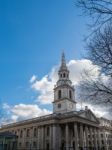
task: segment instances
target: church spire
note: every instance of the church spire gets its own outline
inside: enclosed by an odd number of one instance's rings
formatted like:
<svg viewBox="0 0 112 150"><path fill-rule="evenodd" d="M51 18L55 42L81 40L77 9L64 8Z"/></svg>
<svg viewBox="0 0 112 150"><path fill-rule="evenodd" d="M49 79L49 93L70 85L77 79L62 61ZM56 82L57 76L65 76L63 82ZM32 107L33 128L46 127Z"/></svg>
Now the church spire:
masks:
<svg viewBox="0 0 112 150"><path fill-rule="evenodd" d="M64 52L63 51L61 58L61 65L59 71L68 70L66 65L66 61Z"/></svg>
<svg viewBox="0 0 112 150"><path fill-rule="evenodd" d="M59 76L59 80L65 80L69 79L69 71L66 64L66 61L64 52L63 51L61 58L61 63L58 74Z"/></svg>
<svg viewBox="0 0 112 150"><path fill-rule="evenodd" d="M62 54L61 63L62 66L66 66L66 63L64 51Z"/></svg>

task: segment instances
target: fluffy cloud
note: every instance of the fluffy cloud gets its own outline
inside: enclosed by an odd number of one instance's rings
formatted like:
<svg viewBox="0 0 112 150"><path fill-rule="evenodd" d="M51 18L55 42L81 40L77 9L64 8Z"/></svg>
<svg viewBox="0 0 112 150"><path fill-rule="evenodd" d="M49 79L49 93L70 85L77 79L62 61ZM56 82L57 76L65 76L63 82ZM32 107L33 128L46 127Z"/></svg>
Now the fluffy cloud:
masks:
<svg viewBox="0 0 112 150"><path fill-rule="evenodd" d="M79 110L83 109L84 111L85 107L85 106L89 106L88 107L93 113L94 111L94 114L98 117L103 117L112 119L112 117L110 113L109 113L107 108L104 106L101 107L101 106L89 104L87 103L83 103L79 102L78 104L77 102L77 109Z"/></svg>
<svg viewBox="0 0 112 150"><path fill-rule="evenodd" d="M58 79L58 72L59 66L54 66L56 67L53 67L49 74L44 76L42 79L36 79L31 85L32 88L37 91L38 95L36 101L40 102L42 104L48 104L52 103L53 99L53 89L55 84ZM98 76L100 68L98 66L94 65L93 65L91 61L86 59L81 59L83 60L70 60L67 64L68 68L70 71L70 78L72 81L74 86L77 87L77 86L82 79L82 72L85 70L89 70L94 79L96 79ZM83 106L88 105L89 108L99 117L103 116L107 116L110 117L108 112L105 107L96 106L90 105L92 104L83 103ZM81 108L81 106L80 102L78 103L77 104L77 109ZM103 74L103 77L106 81L106 78ZM78 93L77 90L76 88L76 93ZM77 99L76 101L78 101Z"/></svg>
<svg viewBox="0 0 112 150"><path fill-rule="evenodd" d="M93 79L97 78L100 68L97 66L93 65L91 61L86 59L81 59L83 60L70 60L67 64L68 68L70 72L70 78L72 81L76 89L76 101L78 102L77 105L77 110L84 109L84 105L85 107L86 105L99 117L107 117L111 119L112 119L107 110L106 107L94 106L90 104L86 103L81 103L81 101L78 101L77 96L78 91L77 90L77 86L82 79L82 73L85 69L90 71L91 75L93 75ZM59 65L58 66L54 66L51 70L49 74L46 75L39 80L36 75L33 75L30 80L31 88L35 90L36 91L38 96L37 95L36 101L40 103L41 105L46 104L51 104L53 100L53 89L58 79L58 75ZM14 122L21 120L32 118L36 117L41 116L52 113L52 112L46 109L42 109L36 104L20 104L12 106L8 105L9 104L4 103L2 109L3 107L3 111L8 114L2 117L1 118L2 125L3 124ZM107 80L106 76L102 75L104 81L108 81Z"/></svg>
<svg viewBox="0 0 112 150"><path fill-rule="evenodd" d="M32 104L20 104L12 106L9 105L5 103L3 105L3 109L4 109L6 113L7 111L7 116L4 116L2 119L2 124L5 124L11 122L9 123L14 122L21 120L32 118L46 115L52 113L52 112L46 109L43 109L39 108L39 106L35 104L34 105Z"/></svg>
<svg viewBox="0 0 112 150"><path fill-rule="evenodd" d="M38 101L42 104L48 104L52 102L53 100L53 92L54 84L55 86L57 79L58 81L58 72L59 66L56 66L52 68L51 72L47 75L46 75L41 79L40 80L36 79L31 85L32 88L38 92L39 96L37 97L37 101ZM91 70L91 73L94 74L94 78L95 77L97 76L99 72L99 68L97 66L93 65L91 61L86 59L81 59L83 60L72 60L67 63L67 65L70 71L70 79L72 80L73 84L74 85L78 85L78 84L82 79L82 75L81 75L84 70L84 69L89 70ZM34 77L32 76L30 80Z"/></svg>

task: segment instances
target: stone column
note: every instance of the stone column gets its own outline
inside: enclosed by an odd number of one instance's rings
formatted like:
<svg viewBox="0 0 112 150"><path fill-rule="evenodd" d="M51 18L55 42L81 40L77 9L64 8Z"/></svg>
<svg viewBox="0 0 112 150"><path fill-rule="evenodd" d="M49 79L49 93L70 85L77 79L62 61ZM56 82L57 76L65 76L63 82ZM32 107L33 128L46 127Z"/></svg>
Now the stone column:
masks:
<svg viewBox="0 0 112 150"><path fill-rule="evenodd" d="M92 127L90 127L90 135L91 147L93 147L93 134Z"/></svg>
<svg viewBox="0 0 112 150"><path fill-rule="evenodd" d="M95 146L96 150L98 150L97 139L97 133L95 128L94 130L94 138Z"/></svg>
<svg viewBox="0 0 112 150"><path fill-rule="evenodd" d="M104 134L104 144L105 150L109 149L107 147L106 134L105 132Z"/></svg>
<svg viewBox="0 0 112 150"><path fill-rule="evenodd" d="M68 125L67 123L65 127L65 131L66 135L65 133L66 137L66 150L70 149L69 148L69 130Z"/></svg>
<svg viewBox="0 0 112 150"><path fill-rule="evenodd" d="M53 150L56 150L57 148L57 144L56 131L56 125L53 125L52 129L53 133L53 140L52 138L53 142L52 145L53 143Z"/></svg>
<svg viewBox="0 0 112 150"><path fill-rule="evenodd" d="M57 125L58 133L58 137L57 135L58 139L58 149L60 150L61 146L61 129L60 125Z"/></svg>
<svg viewBox="0 0 112 150"><path fill-rule="evenodd" d="M40 127L38 127L38 133L37 134L38 140L37 144L38 142L37 147L39 150L40 148Z"/></svg>
<svg viewBox="0 0 112 150"><path fill-rule="evenodd" d="M53 149L53 125L51 125L50 128L50 149Z"/></svg>
<svg viewBox="0 0 112 150"><path fill-rule="evenodd" d="M80 146L83 150L84 143L83 142L83 126L84 125L80 124L80 137L79 135L80 139L79 138L80 142Z"/></svg>
<svg viewBox="0 0 112 150"><path fill-rule="evenodd" d="M101 139L100 130L98 129L97 131L98 135L97 133L98 139L98 146L100 150L101 148Z"/></svg>
<svg viewBox="0 0 112 150"><path fill-rule="evenodd" d="M75 150L78 150L78 134L77 123L74 123L74 129L75 141Z"/></svg>
<svg viewBox="0 0 112 150"><path fill-rule="evenodd" d="M41 129L41 148L44 149L44 126L42 126Z"/></svg>
<svg viewBox="0 0 112 150"><path fill-rule="evenodd" d="M85 130L86 142L86 147L89 148L89 144L88 135L88 128L89 127L85 126Z"/></svg>
<svg viewBox="0 0 112 150"><path fill-rule="evenodd" d="M25 148L26 144L25 146L26 140L25 141L26 138L26 128L24 128L23 131L23 148Z"/></svg>

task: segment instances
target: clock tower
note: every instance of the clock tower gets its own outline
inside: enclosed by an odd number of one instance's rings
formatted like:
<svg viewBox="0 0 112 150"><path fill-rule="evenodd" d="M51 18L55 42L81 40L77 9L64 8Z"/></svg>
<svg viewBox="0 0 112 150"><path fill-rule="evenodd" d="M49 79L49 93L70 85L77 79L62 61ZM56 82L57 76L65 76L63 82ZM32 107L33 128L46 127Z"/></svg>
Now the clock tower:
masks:
<svg viewBox="0 0 112 150"><path fill-rule="evenodd" d="M53 110L54 113L63 113L73 111L77 110L76 109L75 94L75 90L73 85L72 84L71 80L69 78L69 71L66 65L66 62L64 53L62 53L61 64L60 68L59 69L58 74L59 78L54 88L54 95Z"/></svg>

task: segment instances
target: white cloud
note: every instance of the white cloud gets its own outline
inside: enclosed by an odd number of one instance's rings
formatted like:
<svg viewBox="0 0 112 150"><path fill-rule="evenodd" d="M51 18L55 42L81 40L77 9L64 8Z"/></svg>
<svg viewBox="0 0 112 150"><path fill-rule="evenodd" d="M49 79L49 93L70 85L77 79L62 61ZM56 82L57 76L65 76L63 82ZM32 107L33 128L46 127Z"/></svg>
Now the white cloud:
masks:
<svg viewBox="0 0 112 150"><path fill-rule="evenodd" d="M56 83L58 79L58 72L59 66L54 66L56 67L53 67L49 74L44 76L43 78L39 80L37 78L31 85L31 87L38 92L39 96L37 97L37 101L38 101L42 104L50 104L53 100L53 90L54 86ZM93 65L91 61L86 59L81 59L83 60L72 60L67 63L67 65L70 71L70 78L73 83L73 85L77 85L81 80L82 78L81 73L82 73L84 69L90 70L91 68L91 73L95 74L94 75L94 77L98 75L99 69L97 66Z"/></svg>
<svg viewBox="0 0 112 150"><path fill-rule="evenodd" d="M9 113L9 116L6 116L2 118L2 124L4 124L14 122L21 120L32 118L46 115L52 113L52 112L46 109L41 109L38 105L34 104L20 104L12 106L9 105L5 103L4 105L3 103L3 108L8 115Z"/></svg>
<svg viewBox="0 0 112 150"><path fill-rule="evenodd" d="M87 70L91 72L91 75L95 75L93 76L94 78L98 76L99 72L99 68L100 69L98 66L94 65L93 65L91 61L87 59L83 59L79 60L72 60L68 62L68 67L70 71L70 78L72 81L74 85L80 84L79 83L82 79L82 74L84 70Z"/></svg>
<svg viewBox="0 0 112 150"><path fill-rule="evenodd" d="M53 99L53 90L54 86L56 83L58 79L58 72L59 66L54 66L56 67L53 67L49 74L44 76L42 79L38 80L36 79L31 85L32 88L37 91L39 95L38 96L36 100L42 104L48 104L52 103ZM86 59L83 59L79 60L70 60L67 64L68 68L70 72L70 78L73 83L73 85L77 86L82 79L82 72L85 70L89 70L94 79L96 79L98 76L100 68L98 66L94 65L93 65L91 61ZM98 116L100 117L103 116L109 116L109 114L107 110L103 107L97 106L97 107L90 104L85 104L83 103L84 107L86 105L88 105L91 110ZM78 103L77 102L77 106L78 110L80 108L80 104ZM107 78L103 75L102 77L106 80ZM76 96L77 94L77 89L76 91ZM76 101L78 101L77 99Z"/></svg>
<svg viewBox="0 0 112 150"><path fill-rule="evenodd" d="M33 75L30 80L30 83L32 83L37 79L36 75Z"/></svg>
<svg viewBox="0 0 112 150"><path fill-rule="evenodd" d="M33 75L30 80L31 88L37 91L37 95L36 101L40 102L40 104L51 104L53 100L53 89L58 79L58 72L59 66L54 66L48 75L46 75L39 80L40 79L37 79L36 75ZM15 122L20 120L27 119L40 116L43 116L52 112L46 109L42 109L36 104L20 104L12 106L11 106L6 103L3 104L3 109L6 111L7 115L7 116L1 118L2 125L3 124L9 123L11 122ZM77 87L77 86L82 79L82 74L83 70L90 70L92 75L93 75L93 78L96 78L98 76L100 67L93 65L91 61L86 59L81 59L83 60L70 60L67 64L68 68L70 72L70 78L73 83L74 86ZM99 117L104 116L102 117L107 117L112 119L107 110L106 107L94 106L90 104L84 103L83 104L83 108L84 110L84 106L88 105L89 109L90 109ZM77 103L77 110L81 109L81 104L79 103ZM102 77L105 79L106 82L107 78L103 75ZM76 94L77 92L78 94L77 90L76 88ZM76 100L77 102L79 101L77 100Z"/></svg>
<svg viewBox="0 0 112 150"><path fill-rule="evenodd" d="M108 109L104 106L102 106L102 107L98 105L94 105L86 103L80 103L82 102L78 103L77 104L77 109L79 110L83 109L84 110L86 105L87 107L88 105L88 109L89 109L98 117L106 117L107 118L112 119L112 117L108 111Z"/></svg>

